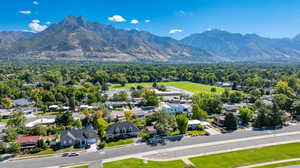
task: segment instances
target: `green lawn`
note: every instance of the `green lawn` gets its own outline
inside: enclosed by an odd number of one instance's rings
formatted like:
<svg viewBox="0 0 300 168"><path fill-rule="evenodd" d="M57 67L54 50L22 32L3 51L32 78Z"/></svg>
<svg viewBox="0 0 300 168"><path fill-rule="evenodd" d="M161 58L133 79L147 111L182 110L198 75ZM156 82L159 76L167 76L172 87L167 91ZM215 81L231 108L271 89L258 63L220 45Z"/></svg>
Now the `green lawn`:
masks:
<svg viewBox="0 0 300 168"><path fill-rule="evenodd" d="M194 93L211 93L211 88L214 87L216 88L216 94L221 94L223 93L225 89L223 88L207 85L196 83L185 81L179 81L175 82L161 82L158 84L162 84L167 86L171 86L184 90ZM109 87L111 89L124 88L128 88L135 87L139 85L144 86L152 86L153 83L128 83L130 84L126 84L123 88L120 84L114 84Z"/></svg>
<svg viewBox="0 0 300 168"><path fill-rule="evenodd" d="M135 143L133 142L135 141L131 138L127 138L129 139L121 139L117 141L108 142L106 145L106 147L112 147L124 145L129 144Z"/></svg>
<svg viewBox="0 0 300 168"><path fill-rule="evenodd" d="M70 166L66 166L61 168L89 168L89 166L84 164L84 165Z"/></svg>
<svg viewBox="0 0 300 168"><path fill-rule="evenodd" d="M7 123L9 119L0 119L0 123Z"/></svg>
<svg viewBox="0 0 300 168"><path fill-rule="evenodd" d="M300 161L291 161L293 162L288 162L275 164L264 166L260 166L255 168L275 168L289 166L296 165L300 165Z"/></svg>
<svg viewBox="0 0 300 168"><path fill-rule="evenodd" d="M190 162L191 161L199 168L233 168L250 165L274 161L290 159L295 158L300 158L300 143L290 143L292 144L287 144L253 149L237 151L219 154L190 158ZM124 160L106 163L104 164L104 168L184 168L185 164L181 161L161 162L153 162L149 161L146 165L143 160L137 159L127 159L129 160ZM299 163L297 162L284 163L287 164L294 164L294 165ZM263 168L274 168L272 167L260 167Z"/></svg>
<svg viewBox="0 0 300 168"><path fill-rule="evenodd" d="M125 160L106 163L104 163L104 168L184 168L187 166L184 162L180 161L159 162L149 161L147 162L149 163L144 163L144 161L139 159L129 159Z"/></svg>
<svg viewBox="0 0 300 168"><path fill-rule="evenodd" d="M192 158L190 160L199 168L220 168L218 167L227 168L231 168L249 165L253 165L254 164L267 162L295 158L299 158L300 156L300 143L293 143L291 144L287 144L275 146L261 148L246 150L232 152L212 155L205 156Z"/></svg>

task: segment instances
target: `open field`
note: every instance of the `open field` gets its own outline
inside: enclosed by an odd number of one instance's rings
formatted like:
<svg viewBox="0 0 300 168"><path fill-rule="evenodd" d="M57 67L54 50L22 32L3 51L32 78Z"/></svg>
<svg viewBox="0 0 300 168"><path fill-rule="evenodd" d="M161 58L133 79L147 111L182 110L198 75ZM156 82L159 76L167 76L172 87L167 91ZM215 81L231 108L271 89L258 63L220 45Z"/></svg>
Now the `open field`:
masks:
<svg viewBox="0 0 300 168"><path fill-rule="evenodd" d="M291 161L293 162L288 162L275 164L263 166L255 167L256 168L275 168L289 166L296 165L300 165L300 161Z"/></svg>
<svg viewBox="0 0 300 168"><path fill-rule="evenodd" d="M211 93L211 88L215 87L216 89L216 94L221 94L223 93L225 89L219 87L207 85L185 81L179 81L175 82L161 82L158 84L163 85L170 86L174 87L191 92L195 94L200 93ZM153 83L128 83L130 84L126 84L123 88L120 84L114 84L109 87L110 89L127 88L135 87L139 85L144 86L152 86Z"/></svg>
<svg viewBox="0 0 300 168"><path fill-rule="evenodd" d="M181 161L176 161L160 162L148 161L148 163L146 163L142 160L138 159L129 159L125 160L106 163L104 163L104 168L185 168L186 166L186 164Z"/></svg>
<svg viewBox="0 0 300 168"><path fill-rule="evenodd" d="M296 158L300 158L300 143L290 143L292 144L287 144L267 147L237 151L219 154L190 158L189 160L195 164L199 168L233 168L267 162ZM172 168L176 167L177 168L184 167L183 163L179 161L165 162L150 162L146 165L141 159L127 159L129 160L124 160L107 163L104 164L104 168L111 168L115 167L122 168L129 168L128 165L130 165L130 168L143 168L141 167L150 168L155 168L159 166L166 168ZM270 168L268 167L260 167L263 168Z"/></svg>
<svg viewBox="0 0 300 168"><path fill-rule="evenodd" d="M191 158L190 160L197 166L201 168L203 167L208 168L217 168L221 167L226 168L230 168L243 166L266 162L296 158L300 157L300 143L293 143L291 144L287 144L267 147L254 149L237 151L233 152L218 154L199 157Z"/></svg>

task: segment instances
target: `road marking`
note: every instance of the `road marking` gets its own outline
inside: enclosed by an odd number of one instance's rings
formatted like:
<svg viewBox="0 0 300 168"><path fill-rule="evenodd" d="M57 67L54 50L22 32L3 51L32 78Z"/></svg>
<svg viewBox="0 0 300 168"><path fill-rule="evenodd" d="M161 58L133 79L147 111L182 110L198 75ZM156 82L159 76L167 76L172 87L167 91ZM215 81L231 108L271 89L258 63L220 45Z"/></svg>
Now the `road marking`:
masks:
<svg viewBox="0 0 300 168"><path fill-rule="evenodd" d="M182 150L208 146L220 145L230 143L240 142L245 141L261 139L276 137L287 136L292 135L296 135L300 134L300 131L296 131L298 132L293 132L276 134L272 134L260 136L244 138L236 139L231 140L214 142L199 144L183 146L179 147L175 147L164 149L157 150L135 154L128 155L116 157L114 158L105 159L104 158L103 163L132 158L136 158L145 159L145 155L146 156L157 154L161 154L167 152L173 152ZM194 157L212 154L221 153L239 150L255 148L260 147L270 146L282 144L297 142L300 142L300 140L295 140L293 141L289 141L277 143L273 143L261 145L257 145L248 147L232 149L228 150L218 151L219 152L204 153L197 155L191 155L183 157L180 157L168 159L152 159L152 158L149 160L158 161L167 161L178 160L178 159Z"/></svg>

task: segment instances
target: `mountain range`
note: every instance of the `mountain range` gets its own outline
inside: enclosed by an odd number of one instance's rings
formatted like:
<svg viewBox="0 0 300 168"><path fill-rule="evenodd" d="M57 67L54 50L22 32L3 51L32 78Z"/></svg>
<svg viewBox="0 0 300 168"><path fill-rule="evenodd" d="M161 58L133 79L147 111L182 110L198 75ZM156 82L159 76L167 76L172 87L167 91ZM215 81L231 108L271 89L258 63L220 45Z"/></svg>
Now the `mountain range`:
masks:
<svg viewBox="0 0 300 168"><path fill-rule="evenodd" d="M107 25L96 22L91 22L83 17L69 16L59 23L51 25L44 31L39 33L21 32L0 32L0 58L18 59L51 60L77 60L107 62L138 62L142 61L161 62L239 62L251 61L254 62L259 61L274 62L289 61L293 62L300 61L300 35L292 39L286 38L276 39L266 38L253 34L246 34L232 33L215 29L197 34L193 34L181 40L177 40L169 37L161 37L144 31L117 29L110 25Z"/></svg>

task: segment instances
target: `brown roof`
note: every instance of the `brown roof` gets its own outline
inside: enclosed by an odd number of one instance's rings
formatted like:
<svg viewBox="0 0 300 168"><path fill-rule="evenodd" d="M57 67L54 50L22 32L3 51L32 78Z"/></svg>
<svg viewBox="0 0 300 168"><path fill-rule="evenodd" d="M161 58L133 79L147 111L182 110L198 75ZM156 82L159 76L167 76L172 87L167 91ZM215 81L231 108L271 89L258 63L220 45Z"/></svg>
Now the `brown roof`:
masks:
<svg viewBox="0 0 300 168"><path fill-rule="evenodd" d="M39 136L21 136L23 137L19 137L17 140L18 143L22 144L23 143L32 142L36 142L42 138Z"/></svg>

